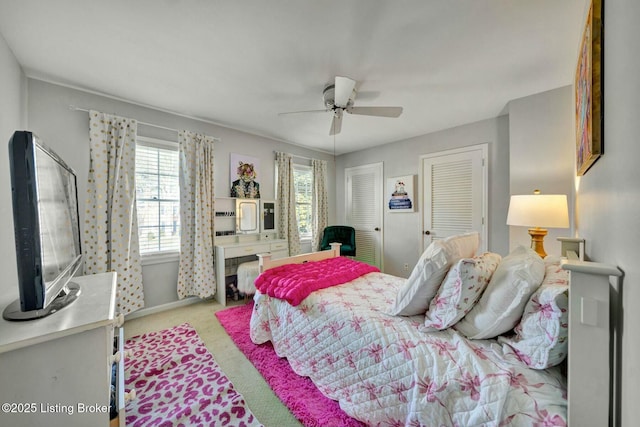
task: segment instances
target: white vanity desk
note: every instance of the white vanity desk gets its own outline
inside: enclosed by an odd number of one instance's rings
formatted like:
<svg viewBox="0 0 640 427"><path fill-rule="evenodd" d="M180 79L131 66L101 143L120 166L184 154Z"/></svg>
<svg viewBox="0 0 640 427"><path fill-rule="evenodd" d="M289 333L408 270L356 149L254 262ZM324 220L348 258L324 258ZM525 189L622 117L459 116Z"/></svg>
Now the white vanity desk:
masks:
<svg viewBox="0 0 640 427"><path fill-rule="evenodd" d="M253 240L231 241L220 238L216 239L215 252L215 271L217 287L217 291L215 297L220 304L226 305L226 288L225 279L226 273L225 264L225 260L229 259L255 255L259 253L271 253L274 259L288 257L288 242L284 239L258 239L258 235L252 236L241 236L241 238L253 238Z"/></svg>
<svg viewBox="0 0 640 427"><path fill-rule="evenodd" d="M229 259L254 256L260 253L271 253L273 259L289 257L289 250L287 240L283 239L277 239L277 218L278 212L276 200L233 198L216 198L216 237L214 242L215 254L215 274L217 290L215 296L216 300L222 305L226 305L226 276L235 274L234 270L227 271L225 261Z"/></svg>

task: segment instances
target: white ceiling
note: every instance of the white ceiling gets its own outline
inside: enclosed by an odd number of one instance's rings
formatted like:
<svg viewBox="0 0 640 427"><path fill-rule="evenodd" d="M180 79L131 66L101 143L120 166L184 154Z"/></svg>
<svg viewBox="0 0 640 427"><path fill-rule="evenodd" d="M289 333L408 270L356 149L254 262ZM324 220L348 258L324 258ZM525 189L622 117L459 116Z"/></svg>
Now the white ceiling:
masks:
<svg viewBox="0 0 640 427"><path fill-rule="evenodd" d="M295 0L0 0L0 31L28 76L68 85L215 122L232 128L331 152L335 141L329 135L331 113L301 114L278 116L278 112L323 109L322 90L338 74L358 81L356 106L404 106L404 113L397 119L346 115L336 142L337 153L350 152L500 115L508 101L572 83L586 0L404 0L400 1L344 0L305 1Z"/></svg>

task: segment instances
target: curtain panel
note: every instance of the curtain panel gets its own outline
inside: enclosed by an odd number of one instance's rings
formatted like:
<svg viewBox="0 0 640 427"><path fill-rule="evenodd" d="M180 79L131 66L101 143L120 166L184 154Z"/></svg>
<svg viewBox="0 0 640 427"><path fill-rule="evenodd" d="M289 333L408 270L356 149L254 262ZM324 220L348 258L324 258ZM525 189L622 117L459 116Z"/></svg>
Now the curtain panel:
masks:
<svg viewBox="0 0 640 427"><path fill-rule="evenodd" d="M313 190L312 199L313 224L312 233L312 251L316 251L320 250L320 245L324 229L328 224L328 206L327 183L327 162L323 160L312 159Z"/></svg>
<svg viewBox="0 0 640 427"><path fill-rule="evenodd" d="M113 271L117 272L117 312L126 314L144 307L144 298L142 282L142 273L139 249L137 217L135 198L135 157L137 124L136 120L111 115L91 110L89 114L90 165L88 179L88 193L85 201L84 254L84 274L93 274Z"/></svg>
<svg viewBox="0 0 640 427"><path fill-rule="evenodd" d="M296 212L296 202L294 181L293 168L293 157L289 154L281 152L276 152L277 186L276 191L278 204L280 211L279 220L279 228L280 238L288 240L289 250L289 255L292 256L300 254L300 240Z"/></svg>
<svg viewBox="0 0 640 427"><path fill-rule="evenodd" d="M177 288L178 297L182 299L189 296L197 296L201 298L212 297L216 291L216 285L214 267L214 220L215 216L214 207L214 138L188 131L180 131L179 135L180 171L179 179L180 183L180 211L181 233L181 247Z"/></svg>

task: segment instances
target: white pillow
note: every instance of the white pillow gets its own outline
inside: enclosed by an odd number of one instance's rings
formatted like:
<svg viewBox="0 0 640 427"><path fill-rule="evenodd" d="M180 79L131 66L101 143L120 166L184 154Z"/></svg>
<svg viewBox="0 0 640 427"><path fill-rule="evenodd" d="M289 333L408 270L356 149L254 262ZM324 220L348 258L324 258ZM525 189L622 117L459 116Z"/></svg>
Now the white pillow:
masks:
<svg viewBox="0 0 640 427"><path fill-rule="evenodd" d="M543 369L560 364L566 358L568 347L568 307L569 273L561 268L560 260L549 262L549 257L545 258L546 271L544 279L540 286L534 293L525 307L521 321L514 329L515 335L511 337L499 337L498 342L502 344L505 354L513 354L524 363L535 369Z"/></svg>
<svg viewBox="0 0 640 427"><path fill-rule="evenodd" d="M462 258L470 258L474 256L479 246L479 232L472 232L446 238L432 242L419 259L410 276L399 290L394 304L387 313L394 315L412 316L425 313L431 300L435 295L447 272L452 264Z"/></svg>
<svg viewBox="0 0 640 427"><path fill-rule="evenodd" d="M493 338L514 328L522 316L525 305L534 291L539 287L544 277L545 267L543 260L536 252L529 248L519 246L499 264L479 302L473 308L454 328L471 339L480 339Z"/></svg>
<svg viewBox="0 0 640 427"><path fill-rule="evenodd" d="M435 296L431 301L425 317L424 325L419 328L422 332L427 332L446 329L455 324L466 315L478 301L483 293L502 258L498 253L484 253L483 255L472 258L464 258L460 260L451 267Z"/></svg>

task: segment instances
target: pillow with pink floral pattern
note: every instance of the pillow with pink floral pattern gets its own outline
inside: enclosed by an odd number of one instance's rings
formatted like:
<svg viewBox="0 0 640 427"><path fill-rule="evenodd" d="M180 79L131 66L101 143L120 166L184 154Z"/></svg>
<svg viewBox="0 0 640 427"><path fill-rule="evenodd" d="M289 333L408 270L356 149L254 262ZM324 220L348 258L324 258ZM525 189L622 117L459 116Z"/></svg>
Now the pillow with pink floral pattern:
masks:
<svg viewBox="0 0 640 427"><path fill-rule="evenodd" d="M396 316L405 316L422 315L427 311L430 302L435 295L452 264L462 258L469 258L474 256L478 250L480 238L478 231L451 236L440 240L433 241L422 254L409 277L398 291L395 301L392 306L388 309L387 313Z"/></svg>
<svg viewBox="0 0 640 427"><path fill-rule="evenodd" d="M472 258L463 258L453 265L439 289L436 295L431 301L425 317L424 325L419 330L426 332L445 329L455 324L467 314L480 298L502 258L498 253L484 253L483 255Z"/></svg>
<svg viewBox="0 0 640 427"><path fill-rule="evenodd" d="M519 246L508 255L503 258L478 302L461 321L455 324L454 328L470 339L485 339L497 337L513 329L521 319L525 306L533 293L540 285L544 278L545 268L542 258L529 247Z"/></svg>
<svg viewBox="0 0 640 427"><path fill-rule="evenodd" d="M565 359L568 349L568 300L569 278L568 271L562 269L559 260L550 260L546 258L545 263L545 277L540 287L533 293L526 306L520 323L514 328L515 335L511 337L499 337L498 341L502 344L505 354L511 354L530 367L536 369L543 369L560 364Z"/></svg>

